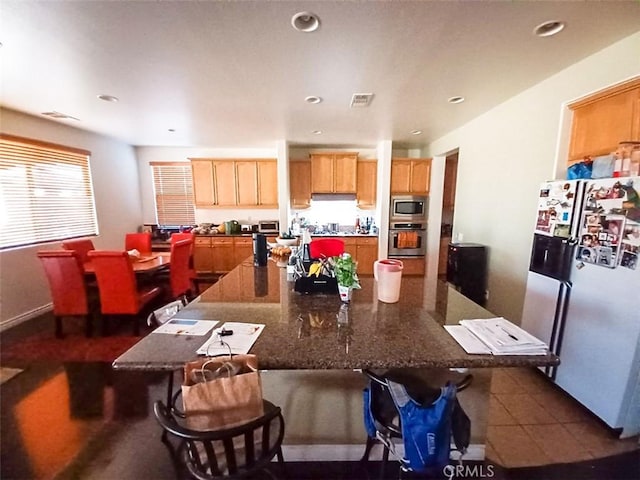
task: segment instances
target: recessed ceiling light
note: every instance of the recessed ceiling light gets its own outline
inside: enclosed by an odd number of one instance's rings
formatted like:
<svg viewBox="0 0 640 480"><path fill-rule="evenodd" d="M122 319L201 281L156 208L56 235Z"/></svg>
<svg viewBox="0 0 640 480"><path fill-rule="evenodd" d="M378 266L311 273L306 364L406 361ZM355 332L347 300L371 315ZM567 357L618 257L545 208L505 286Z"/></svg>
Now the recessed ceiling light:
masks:
<svg viewBox="0 0 640 480"><path fill-rule="evenodd" d="M305 99L306 102L312 104L317 104L322 102L322 98L318 96L307 96Z"/></svg>
<svg viewBox="0 0 640 480"><path fill-rule="evenodd" d="M418 130L416 129L417 130L412 130L410 133L413 135L421 135L423 133L422 130Z"/></svg>
<svg viewBox="0 0 640 480"><path fill-rule="evenodd" d="M104 101L115 103L119 101L120 100L116 97L111 95L101 94L96 97Z"/></svg>
<svg viewBox="0 0 640 480"><path fill-rule="evenodd" d="M318 29L320 24L319 18L314 14L310 12L299 12L292 16L291 23L294 29L301 32L309 33L314 31Z"/></svg>
<svg viewBox="0 0 640 480"><path fill-rule="evenodd" d="M314 130L312 133L315 135L321 135L323 132L320 130Z"/></svg>
<svg viewBox="0 0 640 480"><path fill-rule="evenodd" d="M450 97L447 101L452 104L456 104L461 103L465 101L465 98L461 96L452 96L454 97Z"/></svg>
<svg viewBox="0 0 640 480"><path fill-rule="evenodd" d="M536 36L543 37L552 36L558 33L564 29L566 25L563 21L549 21L539 25L534 29L534 33Z"/></svg>

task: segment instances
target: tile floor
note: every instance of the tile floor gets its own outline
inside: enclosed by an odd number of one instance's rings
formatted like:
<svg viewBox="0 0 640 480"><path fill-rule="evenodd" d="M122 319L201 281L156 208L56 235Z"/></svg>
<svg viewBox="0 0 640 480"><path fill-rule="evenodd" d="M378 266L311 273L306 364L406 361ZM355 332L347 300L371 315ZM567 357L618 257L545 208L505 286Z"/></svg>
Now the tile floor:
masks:
<svg viewBox="0 0 640 480"><path fill-rule="evenodd" d="M487 456L504 467L522 467L566 462L570 463L613 455L639 448L638 437L619 440L614 433L576 401L550 382L536 370L523 368L509 369L494 369L491 387L487 439Z"/></svg>

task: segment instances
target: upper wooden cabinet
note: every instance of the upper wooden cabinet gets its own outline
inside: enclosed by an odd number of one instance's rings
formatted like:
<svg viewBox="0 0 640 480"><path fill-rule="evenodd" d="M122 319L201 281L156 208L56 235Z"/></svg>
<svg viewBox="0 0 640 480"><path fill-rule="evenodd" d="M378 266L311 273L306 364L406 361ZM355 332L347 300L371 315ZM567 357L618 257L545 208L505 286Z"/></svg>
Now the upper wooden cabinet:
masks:
<svg viewBox="0 0 640 480"><path fill-rule="evenodd" d="M277 175L277 163L275 159L244 159L240 160L226 159L190 159L192 167L195 203L197 207L203 208L226 207L252 207L277 208L278 204Z"/></svg>
<svg viewBox="0 0 640 480"><path fill-rule="evenodd" d="M612 153L622 141L640 141L640 79L636 80L608 89L593 96L570 105L573 115L571 139L569 153L569 162L580 160L587 156L595 156Z"/></svg>
<svg viewBox="0 0 640 480"><path fill-rule="evenodd" d="M391 187L390 189L392 194L429 194L431 165L431 158L424 159L394 158L391 164Z"/></svg>
<svg viewBox="0 0 640 480"><path fill-rule="evenodd" d="M291 208L310 208L311 192L311 162L307 160L291 160L289 164L290 182L290 194Z"/></svg>
<svg viewBox="0 0 640 480"><path fill-rule="evenodd" d="M311 164L311 189L313 193L356 193L357 157L358 153L323 153L319 154L310 154Z"/></svg>
<svg viewBox="0 0 640 480"><path fill-rule="evenodd" d="M193 184L194 202L196 207L209 207L217 203L216 200L214 182L213 163L209 160L191 160Z"/></svg>
<svg viewBox="0 0 640 480"><path fill-rule="evenodd" d="M363 209L374 209L376 205L377 175L377 160L357 160L357 178L356 199L358 208Z"/></svg>

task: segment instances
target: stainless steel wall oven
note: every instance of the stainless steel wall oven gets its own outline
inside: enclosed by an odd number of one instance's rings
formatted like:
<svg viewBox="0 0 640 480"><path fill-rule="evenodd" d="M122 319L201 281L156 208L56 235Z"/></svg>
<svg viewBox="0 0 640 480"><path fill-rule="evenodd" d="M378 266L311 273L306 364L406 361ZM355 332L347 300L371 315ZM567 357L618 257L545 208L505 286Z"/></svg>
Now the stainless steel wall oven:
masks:
<svg viewBox="0 0 640 480"><path fill-rule="evenodd" d="M389 242L388 255L391 257L415 257L424 256L426 252L427 234L426 223L391 222L389 230Z"/></svg>

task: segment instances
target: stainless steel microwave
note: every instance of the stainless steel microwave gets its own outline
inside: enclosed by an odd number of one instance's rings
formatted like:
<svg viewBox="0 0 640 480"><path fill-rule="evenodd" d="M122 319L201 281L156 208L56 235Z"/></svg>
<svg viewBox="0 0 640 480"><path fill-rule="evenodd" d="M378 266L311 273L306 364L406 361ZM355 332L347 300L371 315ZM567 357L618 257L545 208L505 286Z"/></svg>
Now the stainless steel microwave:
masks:
<svg viewBox="0 0 640 480"><path fill-rule="evenodd" d="M396 195L391 197L390 206L390 221L397 221L426 222L427 218L428 204L428 196L408 195Z"/></svg>
<svg viewBox="0 0 640 480"><path fill-rule="evenodd" d="M279 220L272 220L268 221L264 220L258 222L258 232L263 233L279 233Z"/></svg>

